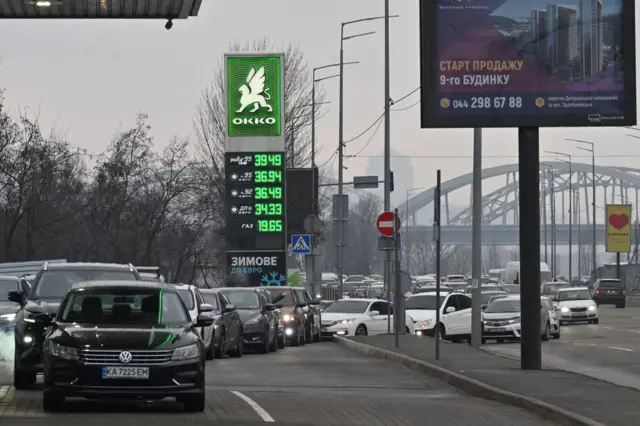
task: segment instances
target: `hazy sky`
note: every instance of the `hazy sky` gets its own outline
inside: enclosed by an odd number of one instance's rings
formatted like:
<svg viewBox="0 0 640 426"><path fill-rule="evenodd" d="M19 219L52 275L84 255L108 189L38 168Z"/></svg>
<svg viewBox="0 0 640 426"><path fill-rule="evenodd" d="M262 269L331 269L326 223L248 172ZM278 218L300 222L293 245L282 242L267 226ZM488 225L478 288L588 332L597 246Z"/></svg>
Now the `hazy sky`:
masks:
<svg viewBox="0 0 640 426"><path fill-rule="evenodd" d="M8 104L15 111L20 107L39 108L42 122L47 128L56 122L59 130L66 130L71 142L91 152L101 152L121 125L123 129L133 124L137 112L144 111L150 115L157 146L162 147L173 134L191 135L193 114L203 88L207 86L230 41L269 35L276 42L299 44L311 68L335 62L339 60L339 31L341 22L384 13L384 0L327 0L320 2L285 0L205 0L198 17L176 22L171 32L164 29L164 21L3 21L0 30L1 47L0 86L7 89ZM435 181L435 170L441 167L444 180L471 171L472 130L421 130L419 122L419 105L407 110L392 113L392 143L396 150L413 158L414 186L430 187ZM375 35L347 41L345 59L360 62L345 73L345 137L349 139L368 127L383 110L383 21L350 26L348 33L378 31ZM391 0L392 12L401 16L391 23L391 96L396 99L419 87L418 0ZM576 155L589 155L563 140L569 137L597 142L598 164L636 166L640 158L640 141L624 136L629 132L624 129L576 129L543 129L541 151L552 149ZM515 162L517 153L516 129L484 131L485 167ZM337 145L337 78L325 84L330 111L318 124L318 138L323 147L320 159L328 158ZM381 154L383 140L382 127L358 158L348 159L346 177L365 173L368 156ZM348 145L347 155L360 151L368 138L364 137ZM419 100L417 92L396 107L403 108ZM455 197L466 202L469 195L465 193ZM434 158L429 156L453 156L458 158Z"/></svg>

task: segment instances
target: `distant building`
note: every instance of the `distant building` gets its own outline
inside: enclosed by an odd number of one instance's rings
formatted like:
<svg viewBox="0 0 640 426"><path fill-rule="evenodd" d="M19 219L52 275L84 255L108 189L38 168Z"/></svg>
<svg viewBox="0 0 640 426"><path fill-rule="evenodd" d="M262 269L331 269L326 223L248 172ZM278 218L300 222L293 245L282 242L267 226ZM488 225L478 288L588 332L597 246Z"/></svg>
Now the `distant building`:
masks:
<svg viewBox="0 0 640 426"><path fill-rule="evenodd" d="M390 153L391 157L390 161L391 169L394 173L394 192L391 193L391 209L397 206L401 203L405 202L407 190L415 187L414 182L414 173L411 158L405 156L392 148ZM369 159L366 170L366 175L377 175L381 181L384 179L384 158L381 153L380 155ZM378 189L369 191L379 195L382 199L384 195L382 183ZM414 192L413 195L418 192Z"/></svg>
<svg viewBox="0 0 640 426"><path fill-rule="evenodd" d="M603 50L604 41L603 38L603 21L602 0L578 0L579 25L579 40L580 58L581 78L587 78L596 75L602 72L604 59Z"/></svg>
<svg viewBox="0 0 640 426"><path fill-rule="evenodd" d="M547 8L548 62L552 69L556 70L562 68L573 65L573 61L577 59L579 55L578 44L578 18L576 6L566 5L548 5Z"/></svg>
<svg viewBox="0 0 640 426"><path fill-rule="evenodd" d="M536 60L541 61L547 59L548 55L548 37L547 10L544 9L540 10L532 10L532 25L533 39L534 53Z"/></svg>

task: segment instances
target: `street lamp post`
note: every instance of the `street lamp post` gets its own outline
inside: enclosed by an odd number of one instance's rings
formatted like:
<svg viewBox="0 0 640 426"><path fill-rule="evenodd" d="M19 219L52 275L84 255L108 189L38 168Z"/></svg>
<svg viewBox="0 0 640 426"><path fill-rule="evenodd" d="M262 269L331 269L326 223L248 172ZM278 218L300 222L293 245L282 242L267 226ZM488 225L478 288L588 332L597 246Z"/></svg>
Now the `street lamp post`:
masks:
<svg viewBox="0 0 640 426"><path fill-rule="evenodd" d="M541 166L546 168L548 171L550 176L549 177L550 182L548 186L550 191L550 205L551 227L551 261L552 265L551 268L554 279L556 276L556 239L555 196L555 181L554 170L552 166L545 163L541 163Z"/></svg>
<svg viewBox="0 0 640 426"><path fill-rule="evenodd" d="M387 12L385 16L369 17L350 21L342 22L341 26L340 49L339 72L339 124L338 169L338 197L342 202L344 179L343 175L344 147L344 66L344 41L373 34L375 31L366 32L348 36L344 36L344 31L347 26L358 23L383 19L387 20L391 17L396 17L399 15L389 16ZM343 292L343 253L345 218L340 217L338 229L338 243L337 247L338 263L337 261L339 280L339 296L341 299ZM385 278L388 290L388 296L390 296L389 290L388 269L388 261L385 264L386 268ZM385 59L386 67L386 74L388 74L388 56L387 54ZM388 177L385 176L385 191L388 186ZM385 210L388 210L389 206L385 203ZM389 252L386 260L390 260ZM388 4L386 9L388 13Z"/></svg>
<svg viewBox="0 0 640 426"><path fill-rule="evenodd" d="M569 164L569 178L568 182L569 186L568 190L569 194L569 259L569 275L568 282L571 283L572 279L572 259L573 255L572 248L572 214L573 210L572 206L573 202L572 189L572 156L568 154L559 152L549 151L544 151L551 154L559 155L568 158L568 160L558 160ZM563 211L563 216L565 213Z"/></svg>
<svg viewBox="0 0 640 426"><path fill-rule="evenodd" d="M592 147L588 148L578 147L578 149L585 151L590 152L592 157L592 227L593 225L592 234L593 232L592 239L593 237L592 246L592 266L593 274L595 274L597 265L596 264L596 250L597 246L596 239L596 184L595 161L595 147L594 143L588 141L573 139L566 139L569 141L590 145Z"/></svg>
<svg viewBox="0 0 640 426"><path fill-rule="evenodd" d="M340 63L335 63L314 68L312 72L312 101L311 105L312 111L312 123L311 146L311 167L315 169L315 125L315 121L316 113L315 108L317 104L315 98L316 100L316 92L315 87L316 83L326 80L338 77L340 76L340 74L336 74L316 79L316 72L323 69L338 67L340 66ZM358 61L353 61L351 62L346 62L342 65L358 64Z"/></svg>

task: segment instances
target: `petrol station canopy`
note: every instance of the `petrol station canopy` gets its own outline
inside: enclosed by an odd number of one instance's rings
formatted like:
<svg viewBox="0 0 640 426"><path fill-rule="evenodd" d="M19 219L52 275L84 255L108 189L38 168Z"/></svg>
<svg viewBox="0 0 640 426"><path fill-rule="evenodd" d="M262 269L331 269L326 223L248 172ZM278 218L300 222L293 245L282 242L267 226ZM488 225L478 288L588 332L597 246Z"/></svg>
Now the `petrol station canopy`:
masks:
<svg viewBox="0 0 640 426"><path fill-rule="evenodd" d="M202 0L68 0L0 0L0 19L184 19L197 16Z"/></svg>

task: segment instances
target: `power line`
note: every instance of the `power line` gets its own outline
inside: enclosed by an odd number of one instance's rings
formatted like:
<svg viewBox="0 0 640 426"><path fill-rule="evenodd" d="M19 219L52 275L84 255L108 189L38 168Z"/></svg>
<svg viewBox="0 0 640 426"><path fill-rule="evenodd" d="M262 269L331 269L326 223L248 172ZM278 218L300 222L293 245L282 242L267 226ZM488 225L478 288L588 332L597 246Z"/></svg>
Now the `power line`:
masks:
<svg viewBox="0 0 640 426"><path fill-rule="evenodd" d="M391 111L404 111L412 108L419 104L420 104L421 101L419 100L414 103L406 107L402 108L391 108Z"/></svg>
<svg viewBox="0 0 640 426"><path fill-rule="evenodd" d="M473 158L473 155L392 155L391 158L422 158L445 159L449 158L454 159ZM640 155L596 155L596 158L611 158L615 159L620 158L640 158ZM483 158L501 158L505 159L516 158L520 158L516 155L483 155ZM384 155L358 155L357 158L382 158ZM572 158L592 158L592 155L572 155ZM540 158L557 158L557 156L540 156ZM617 167L615 166L606 166L609 167Z"/></svg>
<svg viewBox="0 0 640 426"><path fill-rule="evenodd" d="M377 121L377 125L374 131L370 137L364 145L353 157L356 157L368 146L373 139L377 133L383 121L381 116ZM353 156L346 156L348 157L352 157Z"/></svg>
<svg viewBox="0 0 640 426"><path fill-rule="evenodd" d="M338 152L337 149L323 164L318 167L320 168L324 167L335 158Z"/></svg>
<svg viewBox="0 0 640 426"><path fill-rule="evenodd" d="M358 139L364 135L376 125L380 119L384 116L384 112L379 116L377 117L375 121L357 136L348 140L344 140L344 144L352 142ZM401 102L416 92L420 89L420 85L418 87L400 98L396 101L391 102L391 105L395 105L397 103ZM395 111L401 111L405 109L398 109ZM415 105L411 105L411 107L413 106ZM404 108L407 109L409 108Z"/></svg>

